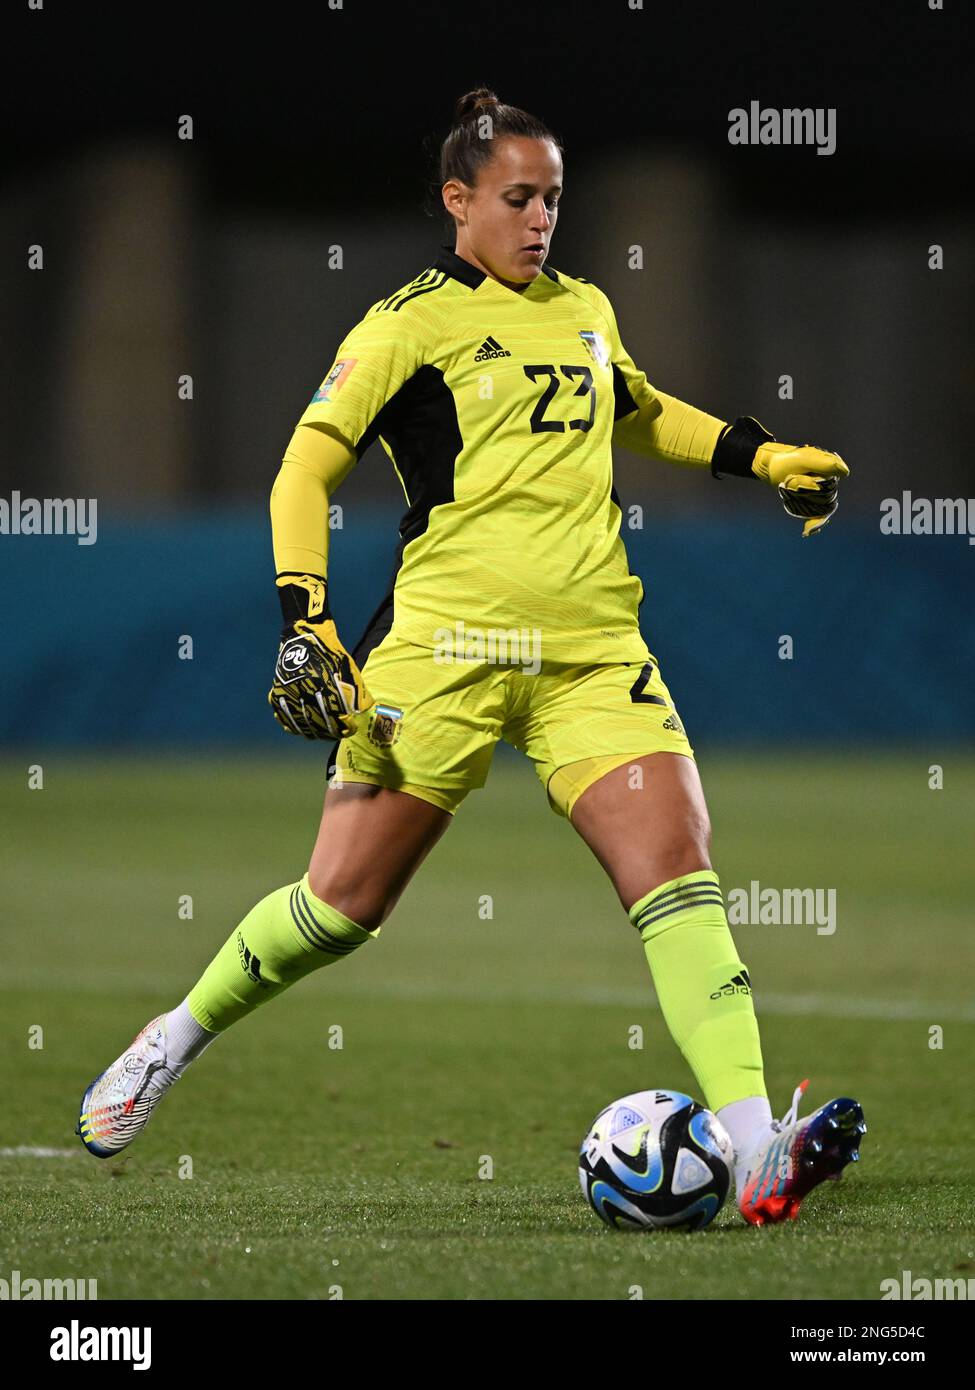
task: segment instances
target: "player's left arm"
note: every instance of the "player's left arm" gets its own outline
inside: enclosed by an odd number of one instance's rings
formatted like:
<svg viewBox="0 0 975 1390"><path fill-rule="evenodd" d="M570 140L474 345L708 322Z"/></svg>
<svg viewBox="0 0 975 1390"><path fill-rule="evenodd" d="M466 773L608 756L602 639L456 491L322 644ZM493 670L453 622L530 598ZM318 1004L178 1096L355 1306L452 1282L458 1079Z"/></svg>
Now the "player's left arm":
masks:
<svg viewBox="0 0 975 1390"><path fill-rule="evenodd" d="M653 458L684 466L709 468L715 479L727 475L758 478L777 488L786 512L803 520L803 537L814 534L825 526L837 508L837 480L850 474L848 466L838 454L810 445L782 444L753 417L740 417L730 424L651 387L644 373L637 368L621 343L611 304L603 295L611 331L611 347L614 381L614 443Z"/></svg>

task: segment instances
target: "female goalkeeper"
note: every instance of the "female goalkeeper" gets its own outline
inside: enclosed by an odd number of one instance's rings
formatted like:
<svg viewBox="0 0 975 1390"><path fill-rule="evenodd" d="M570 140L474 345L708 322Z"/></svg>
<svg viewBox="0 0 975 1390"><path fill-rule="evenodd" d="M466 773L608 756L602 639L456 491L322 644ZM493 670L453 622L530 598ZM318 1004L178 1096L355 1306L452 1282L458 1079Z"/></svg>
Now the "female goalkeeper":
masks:
<svg viewBox="0 0 975 1390"><path fill-rule="evenodd" d="M836 454L780 443L748 416L728 424L652 388L622 346L612 305L603 290L547 265L562 189L561 145L543 123L482 88L461 97L439 160L443 202L456 227L456 248L442 247L431 266L375 304L345 338L321 386L298 423L271 493L272 534L285 629L269 699L281 725L306 738L340 740L316 846L304 878L270 893L235 929L182 1004L149 1023L120 1058L85 1090L77 1129L90 1153L110 1157L132 1142L169 1086L218 1034L306 974L344 959L374 937L469 790L483 786L496 742L502 738L530 757L554 811L567 817L608 874L644 948L667 1027L733 1142L738 1206L754 1225L796 1216L805 1193L857 1157L863 1111L844 1097L798 1119L802 1083L783 1122L772 1120L748 973L735 948L709 852L710 825L692 748L637 621L642 585L628 570L612 476L612 444L672 463L771 483L808 535L823 526L836 507L836 480L849 471ZM329 615L326 574L329 498L367 447L379 437L407 495L394 584L350 657Z"/></svg>

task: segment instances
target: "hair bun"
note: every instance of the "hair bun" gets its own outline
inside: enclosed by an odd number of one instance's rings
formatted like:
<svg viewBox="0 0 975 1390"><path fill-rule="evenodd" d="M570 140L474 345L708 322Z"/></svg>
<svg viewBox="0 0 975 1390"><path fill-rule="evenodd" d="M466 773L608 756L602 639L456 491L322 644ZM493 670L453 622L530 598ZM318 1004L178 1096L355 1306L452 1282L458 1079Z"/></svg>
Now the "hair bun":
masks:
<svg viewBox="0 0 975 1390"><path fill-rule="evenodd" d="M475 118L484 112L501 105L500 100L494 92L485 87L480 87L465 94L458 99L455 110L455 124L459 125Z"/></svg>

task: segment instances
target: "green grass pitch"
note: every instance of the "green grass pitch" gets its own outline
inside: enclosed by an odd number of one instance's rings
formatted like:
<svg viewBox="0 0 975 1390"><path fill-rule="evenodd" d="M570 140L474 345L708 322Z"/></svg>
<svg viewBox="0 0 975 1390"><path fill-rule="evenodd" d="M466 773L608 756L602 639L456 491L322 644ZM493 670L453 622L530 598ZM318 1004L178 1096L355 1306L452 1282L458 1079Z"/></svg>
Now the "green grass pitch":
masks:
<svg viewBox="0 0 975 1390"><path fill-rule="evenodd" d="M99 1298L308 1298L539 1299L715 1298L876 1299L887 1276L974 1277L971 1090L975 1013L971 987L975 757L944 750L945 790L928 790L929 752L826 757L698 754L714 825L714 859L724 887L835 887L838 922L833 936L809 926L740 926L734 933L753 980L774 1113L785 1113L796 1083L808 1075L811 1106L848 1092L863 1102L869 1128L860 1165L811 1194L796 1225L750 1230L729 1201L706 1233L635 1234L603 1228L583 1201L575 1168L579 1144L597 1110L621 1094L658 1085L698 1091L659 1017L642 948L603 874L565 822L552 815L528 765L499 758L485 791L471 796L374 944L303 982L228 1032L181 1080L124 1158L102 1162L87 1156L73 1132L81 1091L152 1015L177 1004L253 901L303 873L318 821L322 765L310 748L280 759L6 757L0 766L3 816L2 1079L0 1276L97 1278ZM27 763L44 765L44 790L27 790ZM643 1050L628 1046L632 1024L645 1027ZM189 894L194 916L182 920L178 901ZM334 1024L343 1029L343 1048L328 1046ZM493 1178L479 1177L483 1155L493 1159ZM494 916L480 916L481 897L491 895Z"/></svg>

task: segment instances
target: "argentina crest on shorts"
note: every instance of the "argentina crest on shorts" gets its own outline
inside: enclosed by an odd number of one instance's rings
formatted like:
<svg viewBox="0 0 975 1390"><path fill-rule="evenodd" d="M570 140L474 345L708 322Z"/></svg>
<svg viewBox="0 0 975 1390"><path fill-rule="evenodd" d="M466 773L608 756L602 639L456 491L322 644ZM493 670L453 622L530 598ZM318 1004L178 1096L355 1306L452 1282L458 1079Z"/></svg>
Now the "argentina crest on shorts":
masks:
<svg viewBox="0 0 975 1390"><path fill-rule="evenodd" d="M368 730L368 737L373 744L380 747L391 747L400 735L404 714L403 710L389 705L377 704L371 714Z"/></svg>

